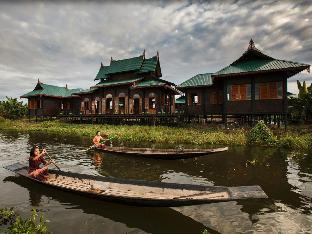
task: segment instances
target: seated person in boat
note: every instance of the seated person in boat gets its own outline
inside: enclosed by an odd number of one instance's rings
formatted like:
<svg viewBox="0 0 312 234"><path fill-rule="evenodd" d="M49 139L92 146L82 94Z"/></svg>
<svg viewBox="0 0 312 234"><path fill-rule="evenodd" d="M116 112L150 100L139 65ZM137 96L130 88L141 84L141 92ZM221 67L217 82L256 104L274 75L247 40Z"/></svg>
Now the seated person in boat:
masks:
<svg viewBox="0 0 312 234"><path fill-rule="evenodd" d="M93 139L93 144L98 148L105 148L105 143L101 143L106 140L101 136L101 132L99 131L98 131L97 132Z"/></svg>
<svg viewBox="0 0 312 234"><path fill-rule="evenodd" d="M40 154L39 148L38 146L34 146L31 150L30 152L29 163L29 167L28 174L32 177L42 180L46 179L48 172L48 166L49 166L51 162L47 162L44 158L44 156L47 153L45 149L44 148ZM45 165L42 167L40 167L41 164Z"/></svg>

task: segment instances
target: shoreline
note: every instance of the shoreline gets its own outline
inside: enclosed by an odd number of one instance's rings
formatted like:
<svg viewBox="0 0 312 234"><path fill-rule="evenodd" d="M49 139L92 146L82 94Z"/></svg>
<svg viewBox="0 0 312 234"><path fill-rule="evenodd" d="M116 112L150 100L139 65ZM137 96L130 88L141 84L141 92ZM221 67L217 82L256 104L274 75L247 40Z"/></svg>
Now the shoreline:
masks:
<svg viewBox="0 0 312 234"><path fill-rule="evenodd" d="M10 120L2 119L0 122L0 130L9 130L28 133L40 132L58 135L71 135L77 137L87 137L92 138L99 129L104 134L111 136L115 145L125 145L138 147L141 145L148 146L158 145L170 148L176 148L180 146L187 146L193 148L197 148L223 146L250 146L247 141L247 136L250 130L245 128L223 129L219 126L211 125L204 126L200 125L187 125L183 127L153 126L129 125L114 125L82 124L74 124L61 122L56 120L52 121L37 122L30 122L27 120ZM302 131L297 126L291 127L285 132L280 129L274 130L274 143L254 144L251 145L276 147L293 150L297 150L306 152L312 149L312 136L310 132Z"/></svg>

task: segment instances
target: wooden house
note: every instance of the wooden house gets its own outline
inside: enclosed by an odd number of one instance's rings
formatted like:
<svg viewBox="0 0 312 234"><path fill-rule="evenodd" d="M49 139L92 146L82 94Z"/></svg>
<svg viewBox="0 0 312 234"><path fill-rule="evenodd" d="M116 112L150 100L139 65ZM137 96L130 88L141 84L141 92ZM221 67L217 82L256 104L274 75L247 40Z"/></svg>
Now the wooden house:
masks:
<svg viewBox="0 0 312 234"><path fill-rule="evenodd" d="M81 91L81 89L68 89L67 84L66 87L62 87L51 85L45 84L39 81L39 79L33 91L27 93L21 96L21 98L28 98L28 106L29 116L56 116L60 114L79 114L80 101L80 97L72 94L76 92Z"/></svg>
<svg viewBox="0 0 312 234"><path fill-rule="evenodd" d="M186 110L189 115L200 115L204 116L211 115L222 115L224 120L230 116L239 117L244 116L248 116L252 118L261 118L265 116L279 116L284 118L287 113L287 79L304 70L309 70L310 65L296 62L276 59L265 54L256 48L254 43L251 39L247 50L236 60L228 66L215 73L210 73L197 75L179 85L178 88L185 93L186 99Z"/></svg>
<svg viewBox="0 0 312 234"><path fill-rule="evenodd" d="M95 79L98 83L89 89L77 93L81 98L81 103L80 110L83 115L120 115L131 114L129 115L170 114L175 112L175 102L174 95L180 93L175 88L174 84L160 78L162 76L158 51L156 56L149 58L145 58L145 51L141 56L118 60L111 59L110 64L105 67L102 63Z"/></svg>

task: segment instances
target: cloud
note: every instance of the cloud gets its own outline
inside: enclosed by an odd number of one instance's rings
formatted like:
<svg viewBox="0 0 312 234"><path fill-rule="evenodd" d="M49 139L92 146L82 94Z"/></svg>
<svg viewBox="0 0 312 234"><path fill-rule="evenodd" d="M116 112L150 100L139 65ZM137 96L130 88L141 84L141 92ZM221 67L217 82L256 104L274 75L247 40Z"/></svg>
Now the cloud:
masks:
<svg viewBox="0 0 312 234"><path fill-rule="evenodd" d="M117 59L140 55L145 48L148 56L153 56L159 50L163 78L174 82L178 84L196 74L207 72L214 72L230 63L243 53L246 48L251 37L255 40L257 47L271 56L282 59L312 64L312 29L311 25L312 5L307 1L294 2L288 1L234 1L230 2L224 1L197 2L191 3L182 1L174 2L141 2L137 1L116 3L112 2L46 2L32 1L24 3L0 2L0 96L9 96L18 97L33 88L38 77L44 82L56 85L63 85L67 83L72 87L79 87L86 88L94 84L93 80L98 70L101 61L105 64L109 63L110 57ZM295 87L291 84L296 78L311 80L311 75L298 75L289 80L289 87Z"/></svg>

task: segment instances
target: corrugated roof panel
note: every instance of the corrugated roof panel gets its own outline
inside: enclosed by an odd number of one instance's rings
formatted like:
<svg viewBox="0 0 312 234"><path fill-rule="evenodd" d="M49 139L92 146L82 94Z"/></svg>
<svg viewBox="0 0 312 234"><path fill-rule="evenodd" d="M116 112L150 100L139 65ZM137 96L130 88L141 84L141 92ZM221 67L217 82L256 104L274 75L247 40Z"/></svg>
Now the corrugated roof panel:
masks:
<svg viewBox="0 0 312 234"><path fill-rule="evenodd" d="M139 72L141 73L150 72L154 72L156 69L157 63L158 61L156 56L154 57L153 57L149 59L145 59Z"/></svg>
<svg viewBox="0 0 312 234"><path fill-rule="evenodd" d="M162 86L166 84L166 83L156 79L154 80L146 80L138 82L135 86L136 87L145 87L158 86Z"/></svg>
<svg viewBox="0 0 312 234"><path fill-rule="evenodd" d="M175 100L175 103L178 104L185 104L186 103L186 99L185 96L181 96Z"/></svg>
<svg viewBox="0 0 312 234"><path fill-rule="evenodd" d="M129 71L138 70L141 68L143 61L143 56L138 56L140 57L136 57L120 60L112 60L110 66L107 66L105 70L105 74L111 74Z"/></svg>
<svg viewBox="0 0 312 234"><path fill-rule="evenodd" d="M123 80L105 80L100 82L93 87L101 87L108 86L121 85L130 83L138 81L142 79L142 77L137 77L135 78Z"/></svg>
<svg viewBox="0 0 312 234"><path fill-rule="evenodd" d="M306 67L310 66L311 65L289 61L273 59L274 60L256 60L242 61L235 64L234 65L230 65L213 74L213 76L232 74L243 73L251 72L264 71L276 70L293 68Z"/></svg>
<svg viewBox="0 0 312 234"><path fill-rule="evenodd" d="M188 87L204 86L208 86L212 85L212 81L211 74L213 73L207 73L203 74L200 74L196 75L177 86L181 88Z"/></svg>

